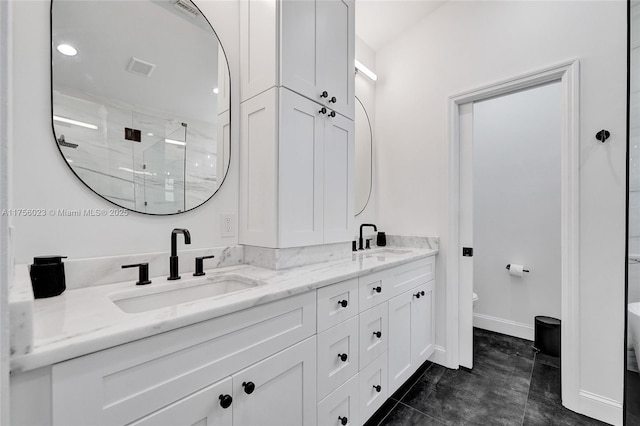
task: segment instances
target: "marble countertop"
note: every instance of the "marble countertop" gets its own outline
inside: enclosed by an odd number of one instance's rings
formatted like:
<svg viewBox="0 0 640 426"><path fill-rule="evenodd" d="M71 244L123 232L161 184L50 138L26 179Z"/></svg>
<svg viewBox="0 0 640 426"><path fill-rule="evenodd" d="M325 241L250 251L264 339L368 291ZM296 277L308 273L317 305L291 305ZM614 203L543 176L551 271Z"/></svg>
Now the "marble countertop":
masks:
<svg viewBox="0 0 640 426"><path fill-rule="evenodd" d="M277 271L256 266L244 265L229 266L206 271L208 277L218 280L225 276L242 278L246 281L260 283L255 287L226 295L206 298L138 313L124 313L112 300L125 293L134 294L138 291L176 285L188 287L194 280L203 278L184 274L180 282L169 282L164 278L152 278L152 284L138 287L131 281L69 290L57 297L35 300L33 307L33 347L30 353L13 355L10 362L13 373L34 369L206 320L311 290L365 274L437 254L438 250L426 248L387 247L380 249L350 254L341 259Z"/></svg>

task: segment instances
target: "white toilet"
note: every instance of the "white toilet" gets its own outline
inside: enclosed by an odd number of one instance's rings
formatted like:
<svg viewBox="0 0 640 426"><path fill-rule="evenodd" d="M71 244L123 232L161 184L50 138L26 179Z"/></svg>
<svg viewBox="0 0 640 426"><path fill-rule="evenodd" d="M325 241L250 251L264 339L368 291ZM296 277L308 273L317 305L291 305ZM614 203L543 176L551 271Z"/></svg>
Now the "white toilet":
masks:
<svg viewBox="0 0 640 426"><path fill-rule="evenodd" d="M479 298L477 294L474 291L473 294L473 299L472 297L473 304L473 308L475 311L476 302L477 302Z"/></svg>

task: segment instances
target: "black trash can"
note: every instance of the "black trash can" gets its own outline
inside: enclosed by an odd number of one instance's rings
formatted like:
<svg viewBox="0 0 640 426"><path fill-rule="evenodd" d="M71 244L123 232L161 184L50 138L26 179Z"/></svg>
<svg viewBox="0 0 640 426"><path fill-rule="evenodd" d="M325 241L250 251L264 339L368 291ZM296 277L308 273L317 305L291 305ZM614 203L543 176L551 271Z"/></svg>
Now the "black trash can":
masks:
<svg viewBox="0 0 640 426"><path fill-rule="evenodd" d="M535 316L535 334L534 347L542 353L551 356L560 357L561 322L559 319L546 316Z"/></svg>

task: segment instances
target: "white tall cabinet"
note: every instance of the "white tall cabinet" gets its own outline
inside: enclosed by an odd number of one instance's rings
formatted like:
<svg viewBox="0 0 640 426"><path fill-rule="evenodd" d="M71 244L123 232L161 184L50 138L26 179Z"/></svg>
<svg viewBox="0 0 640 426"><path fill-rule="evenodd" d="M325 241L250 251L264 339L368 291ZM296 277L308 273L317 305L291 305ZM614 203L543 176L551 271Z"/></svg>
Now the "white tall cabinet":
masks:
<svg viewBox="0 0 640 426"><path fill-rule="evenodd" d="M240 240L242 244L279 248L350 241L353 235L354 141L354 0L246 0L241 3L241 129Z"/></svg>

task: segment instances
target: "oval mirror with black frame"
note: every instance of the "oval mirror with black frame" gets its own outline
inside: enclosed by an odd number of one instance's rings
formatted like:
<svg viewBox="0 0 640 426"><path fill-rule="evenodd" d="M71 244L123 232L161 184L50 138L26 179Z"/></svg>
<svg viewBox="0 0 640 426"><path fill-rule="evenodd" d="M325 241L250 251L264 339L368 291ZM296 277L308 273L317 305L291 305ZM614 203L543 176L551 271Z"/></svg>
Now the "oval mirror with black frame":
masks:
<svg viewBox="0 0 640 426"><path fill-rule="evenodd" d="M361 100L356 95L355 114L355 198L354 209L356 213L355 216L360 215L365 209L370 199L372 188L372 169L373 165L372 156L372 151L373 139L371 122L368 114Z"/></svg>
<svg viewBox="0 0 640 426"><path fill-rule="evenodd" d="M229 69L223 49L213 28L194 3L187 0L89 1L51 0L52 123L55 140L66 162L79 179L93 191L110 202L136 212L157 215L176 214L196 208L211 198L223 183L230 162L230 120Z"/></svg>

